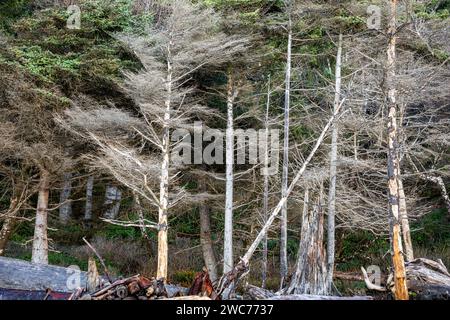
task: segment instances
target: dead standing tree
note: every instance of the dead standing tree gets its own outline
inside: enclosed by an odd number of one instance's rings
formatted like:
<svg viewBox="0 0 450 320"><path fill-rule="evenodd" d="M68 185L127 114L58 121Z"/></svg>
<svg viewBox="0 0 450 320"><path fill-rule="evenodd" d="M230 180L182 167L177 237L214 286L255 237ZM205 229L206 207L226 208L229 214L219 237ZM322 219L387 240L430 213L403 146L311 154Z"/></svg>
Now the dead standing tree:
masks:
<svg viewBox="0 0 450 320"><path fill-rule="evenodd" d="M197 115L208 110L192 99L193 87L192 75L201 68L222 65L231 57L245 48L246 44L245 40L216 32L220 19L211 9L206 9L200 4L193 4L185 0L176 0L161 6L163 14L146 36L119 35L118 38L128 45L140 60L144 68L136 73L127 73L126 89L138 107L139 118L119 110L98 108L88 111L76 108L67 113L67 120L59 119L68 127L84 129L84 136L97 143L103 155L94 159L99 166L107 170L120 182L141 196L158 210L158 255L157 278L167 278L168 256L168 210L182 201L195 201L195 197L188 200L183 189L176 187L180 175L179 164L169 161L173 152L187 151L183 156L190 155L190 147L171 137L171 132L175 129L185 130L186 135L192 126L188 123L192 115ZM122 136L111 133L111 124L122 129ZM151 156L155 149L159 152Z"/></svg>

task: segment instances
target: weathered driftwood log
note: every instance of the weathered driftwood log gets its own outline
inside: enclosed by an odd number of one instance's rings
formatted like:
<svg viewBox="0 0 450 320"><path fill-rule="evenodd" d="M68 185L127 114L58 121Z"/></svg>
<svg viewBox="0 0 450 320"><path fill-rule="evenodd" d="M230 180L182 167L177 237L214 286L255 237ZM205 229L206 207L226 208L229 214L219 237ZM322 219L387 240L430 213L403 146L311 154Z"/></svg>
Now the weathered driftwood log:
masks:
<svg viewBox="0 0 450 320"><path fill-rule="evenodd" d="M246 292L250 298L257 300L373 300L373 298L369 296L360 296L346 297L330 296L318 295L302 294L282 295L278 295L271 291L258 287L251 285L246 285Z"/></svg>
<svg viewBox="0 0 450 320"><path fill-rule="evenodd" d="M166 300L211 300L211 298L205 296L191 295L189 296L183 296L171 298L163 299Z"/></svg>
<svg viewBox="0 0 450 320"><path fill-rule="evenodd" d="M0 288L11 289L31 290L40 291L48 289L59 292L72 292L74 288L71 287L72 283L69 278L74 275L75 270L57 266L49 265L37 264L26 261L4 257L0 257ZM87 277L87 273L82 271L79 273L80 279L80 286L84 287L86 285Z"/></svg>
<svg viewBox="0 0 450 320"><path fill-rule="evenodd" d="M73 283L69 278L74 276L74 269L65 268L59 266L36 264L26 261L4 257L0 257L0 286L3 290L2 297L5 298L10 289L21 290L13 294L18 297L20 293L24 292L24 298L28 297L34 297L39 299L44 296L47 289L51 289L53 292L68 293L67 297L74 292ZM108 285L105 278L101 278L103 282L103 286L101 294L106 294L111 289L121 284L130 285L135 280L140 278L136 276L125 279L122 279L114 282L115 286ZM188 289L179 286L166 284L164 287L168 297L173 297L179 295L186 295ZM80 287L85 288L87 284L88 276L87 272L81 271L79 273ZM76 292L72 299L77 299L83 297L83 292ZM91 298L98 298L99 294L97 289L96 295L92 292ZM27 291L39 291L39 294L35 294L27 293ZM142 276L140 285L146 286ZM134 289L136 289L136 284L133 283ZM127 290L130 291L130 286ZM152 281L147 279L146 281Z"/></svg>
<svg viewBox="0 0 450 320"><path fill-rule="evenodd" d="M369 296L357 296L345 297L331 296L317 295L299 294L296 294L292 295L279 295L266 299L267 300L373 300L373 297Z"/></svg>
<svg viewBox="0 0 450 320"><path fill-rule="evenodd" d="M247 295L252 299L258 300L262 300L270 298L276 295L275 294L272 291L259 287L251 285L248 284L245 289Z"/></svg>

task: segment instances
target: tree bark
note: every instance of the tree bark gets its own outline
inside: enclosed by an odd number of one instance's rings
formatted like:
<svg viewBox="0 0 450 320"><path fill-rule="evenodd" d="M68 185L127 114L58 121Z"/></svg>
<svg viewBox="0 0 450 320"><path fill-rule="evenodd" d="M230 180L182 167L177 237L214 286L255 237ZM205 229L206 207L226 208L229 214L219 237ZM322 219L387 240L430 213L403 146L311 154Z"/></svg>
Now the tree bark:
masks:
<svg viewBox="0 0 450 320"><path fill-rule="evenodd" d="M283 157L281 196L282 198L286 197L288 186L289 146L289 132L290 122L289 118L290 114L290 92L291 70L291 58L292 36L292 23L290 11L291 8L288 8L289 12L288 31L287 59L286 63L285 86L284 117L284 134ZM283 206L281 211L280 226L280 275L281 279L280 284L280 288L284 287L284 282L288 272L287 249L287 201Z"/></svg>
<svg viewBox="0 0 450 320"><path fill-rule="evenodd" d="M217 264L212 241L211 234L210 209L208 203L201 203L199 208L200 218L200 239L202 247L202 251L205 264L209 274L211 281L214 282L218 279ZM206 191L206 187L204 182L201 182L203 191Z"/></svg>
<svg viewBox="0 0 450 320"><path fill-rule="evenodd" d="M324 218L321 203L321 196L311 212L309 212L306 206L302 220L301 238L299 248L298 259L295 273L287 290L282 293L293 294L305 294L322 295L328 293L328 289L326 281L327 272L326 271L323 243L323 224ZM305 191L305 200L308 201L308 193Z"/></svg>
<svg viewBox="0 0 450 320"><path fill-rule="evenodd" d="M40 182L38 194L38 198L36 214L34 234L32 249L32 258L31 260L33 263L48 264L48 242L47 231L48 225L47 221L48 209L49 187L49 172L44 169L41 169L40 176Z"/></svg>
<svg viewBox="0 0 450 320"><path fill-rule="evenodd" d="M168 217L169 195L169 171L170 139L170 126L172 107L172 96L173 74L172 56L173 38L172 32L169 34L170 39L167 48L167 71L165 88L166 93L164 119L163 124L162 149L162 158L160 178L160 192L158 216L158 252L157 275L157 280L162 278L165 284L167 280L168 268Z"/></svg>
<svg viewBox="0 0 450 320"><path fill-rule="evenodd" d="M405 248L405 253L406 261L410 261L414 260L413 248L410 229L408 216L407 214L407 210L405 194L401 177L400 177L398 181L399 187L399 202L400 206L399 211L401 219L402 236Z"/></svg>
<svg viewBox="0 0 450 320"><path fill-rule="evenodd" d="M7 244L12 233L17 222L16 216L17 212L16 206L18 205L18 200L15 194L13 192L13 195L10 201L10 205L7 213L2 225L2 227L0 231L0 255L1 257L4 253L6 249Z"/></svg>
<svg viewBox="0 0 450 320"><path fill-rule="evenodd" d="M72 206L70 201L69 200L71 192L72 186L72 174L70 173L65 173L63 176L63 183L62 188L60 194L59 221L63 224L67 224L67 223L70 219L72 215Z"/></svg>
<svg viewBox="0 0 450 320"><path fill-rule="evenodd" d="M108 219L116 219L119 213L121 197L121 192L117 186L107 186L106 188L104 205L106 209L105 214L104 212L104 217Z"/></svg>
<svg viewBox="0 0 450 320"><path fill-rule="evenodd" d="M228 76L227 101L227 118L226 141L226 189L225 212L224 240L223 269L223 273L229 272L233 267L233 187L234 179L233 175L234 155L234 144L233 111L234 101L236 93L234 86L234 81L231 69Z"/></svg>
<svg viewBox="0 0 450 320"><path fill-rule="evenodd" d="M264 164L265 172L264 176L263 207L263 223L266 224L268 216L269 186L269 177L268 173L269 159L269 119L270 97L270 77L269 75L268 83L268 87L266 107L265 122L265 137L264 160ZM262 261L262 288L266 287L267 276L268 262L268 238L266 233L263 238Z"/></svg>
<svg viewBox="0 0 450 320"><path fill-rule="evenodd" d="M406 281L405 267L403 255L402 241L400 232L399 187L398 183L399 163L397 147L398 143L397 116L397 109L395 81L396 71L396 22L397 0L390 0L390 15L389 19L387 56L386 77L388 108L388 123L387 127L388 141L388 185L389 207L391 241L392 259L394 270L395 298L398 300L407 300L409 299Z"/></svg>
<svg viewBox="0 0 450 320"><path fill-rule="evenodd" d="M94 178L94 176L89 176L87 181L86 190L86 200L85 207L84 220L89 221L93 220L92 219L93 196Z"/></svg>
<svg viewBox="0 0 450 320"><path fill-rule="evenodd" d="M337 163L338 124L335 121L332 128L332 137L330 157L330 180L328 200L327 238L327 278L326 276L327 291L331 292L333 278L335 251L335 218L336 196L336 185ZM341 98L340 96L341 90L341 68L342 46L342 34L339 34L338 49L336 57L335 82L334 113L339 106Z"/></svg>

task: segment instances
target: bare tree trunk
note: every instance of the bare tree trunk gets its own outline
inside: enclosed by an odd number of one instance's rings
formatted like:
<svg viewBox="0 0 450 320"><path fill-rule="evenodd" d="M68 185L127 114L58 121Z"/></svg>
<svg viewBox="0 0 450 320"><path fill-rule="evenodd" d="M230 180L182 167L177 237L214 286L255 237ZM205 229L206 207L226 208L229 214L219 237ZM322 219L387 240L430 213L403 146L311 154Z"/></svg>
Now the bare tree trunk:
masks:
<svg viewBox="0 0 450 320"><path fill-rule="evenodd" d="M290 294L308 294L321 295L327 293L327 287L326 278L327 274L326 269L323 244L323 223L324 219L320 196L314 208L309 212L305 204L302 220L301 237L296 270L289 286L283 293ZM308 194L305 190L305 200L308 201Z"/></svg>
<svg viewBox="0 0 450 320"><path fill-rule="evenodd" d="M168 269L168 216L169 194L169 164L170 142L170 126L171 114L172 92L172 75L173 71L171 57L172 59L171 49L173 45L171 38L167 50L168 59L167 64L166 95L164 119L163 126L162 149L162 158L160 182L160 194L158 216L158 225L159 229L158 234L158 254L157 275L157 279L163 278L165 283L167 279Z"/></svg>
<svg viewBox="0 0 450 320"><path fill-rule="evenodd" d="M336 195L336 185L337 163L338 126L335 121L332 128L332 137L330 157L330 180L328 200L327 238L327 275L326 280L328 292L331 292L333 277L335 254L335 217ZM342 46L342 34L339 34L338 49L336 57L335 80L335 84L334 113L339 108L341 97L340 98L341 88L341 68Z"/></svg>
<svg viewBox="0 0 450 320"><path fill-rule="evenodd" d="M94 176L89 176L87 181L86 188L86 200L85 207L84 220L89 221L93 220L92 219L93 196L94 178Z"/></svg>
<svg viewBox="0 0 450 320"><path fill-rule="evenodd" d="M69 200L71 192L72 186L72 174L70 173L65 173L63 176L63 183L60 195L60 196L59 219L61 223L66 224L70 219L72 215L72 206L70 201Z"/></svg>
<svg viewBox="0 0 450 320"><path fill-rule="evenodd" d="M289 11L288 32L287 61L286 60L285 90L284 113L284 134L283 157L282 179L281 188L282 188L281 193L282 198L286 197L288 186L289 146L289 132L290 94L291 68L292 27L292 24L290 12ZM283 206L281 211L280 226L280 275L281 279L280 284L280 288L284 287L284 281L287 275L288 270L287 251L287 201Z"/></svg>
<svg viewBox="0 0 450 320"><path fill-rule="evenodd" d="M7 244L12 233L14 229L15 223L15 219L12 217L7 217L3 222L2 227L0 231L0 255L1 257L4 253L6 249Z"/></svg>
<svg viewBox="0 0 450 320"><path fill-rule="evenodd" d="M217 264L216 258L214 253L213 244L211 236L210 208L207 203L201 203L199 208L200 218L200 239L202 247L202 251L205 264L209 274L211 281L214 282L218 279ZM202 182L202 189L206 189L204 182Z"/></svg>
<svg viewBox="0 0 450 320"><path fill-rule="evenodd" d="M7 244L16 224L16 216L15 218L16 211L15 209L18 201L16 197L13 197L11 200L8 212L6 215L6 217L3 222L2 227L0 231L0 257L4 254Z"/></svg>
<svg viewBox="0 0 450 320"><path fill-rule="evenodd" d="M269 75L268 83L268 87L266 107L265 122L265 137L264 160L265 173L264 176L263 207L263 223L266 224L268 216L269 186L269 177L268 173L269 159L269 143L268 139L269 135L269 119L270 97L270 77ZM265 234L263 239L262 262L262 288L266 287L268 263L268 241L267 234Z"/></svg>
<svg viewBox="0 0 450 320"><path fill-rule="evenodd" d="M40 176L40 182L38 194L38 198L36 214L34 235L32 249L32 262L35 263L48 264L48 242L47 231L48 225L47 220L48 210L49 188L49 172L44 169L41 169Z"/></svg>
<svg viewBox="0 0 450 320"><path fill-rule="evenodd" d="M407 211L406 201L405 194L401 177L400 177L398 181L399 187L399 202L400 206L399 210L401 219L402 232L403 240L405 248L406 260L408 262L414 260L413 248L410 229L408 216Z"/></svg>
<svg viewBox="0 0 450 320"><path fill-rule="evenodd" d="M397 105L396 98L395 79L396 73L395 69L396 65L396 22L397 0L390 0L390 13L388 34L389 38L387 52L386 81L387 87L388 109L388 124L387 128L388 140L388 175L389 211L391 230L392 262L393 260L394 274L395 298L398 300L409 300L408 291L406 281L406 276L400 228L399 191L398 177L399 169L399 163L397 147L398 141L397 118Z"/></svg>
<svg viewBox="0 0 450 320"><path fill-rule="evenodd" d="M233 117L233 108L235 96L234 80L233 79L232 71L230 71L228 77L227 100L227 118L226 141L226 189L225 212L224 240L223 267L223 273L226 273L232 270L233 266L233 185L234 179L233 175L234 155L234 140Z"/></svg>
<svg viewBox="0 0 450 320"><path fill-rule="evenodd" d="M116 219L119 213L121 197L121 192L117 186L107 186L106 188L104 205L106 209L105 214L104 212L104 217L108 219Z"/></svg>

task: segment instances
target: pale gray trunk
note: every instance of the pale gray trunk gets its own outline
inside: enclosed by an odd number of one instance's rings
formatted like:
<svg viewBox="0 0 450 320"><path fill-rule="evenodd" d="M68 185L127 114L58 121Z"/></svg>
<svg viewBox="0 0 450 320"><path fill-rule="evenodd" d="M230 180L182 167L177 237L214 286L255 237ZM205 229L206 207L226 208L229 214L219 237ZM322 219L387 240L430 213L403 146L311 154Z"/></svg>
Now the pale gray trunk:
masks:
<svg viewBox="0 0 450 320"><path fill-rule="evenodd" d="M217 263L213 247L211 235L210 209L207 203L202 203L199 208L200 218L200 239L202 247L202 251L205 265L208 271L211 281L214 282L218 279L217 267Z"/></svg>
<svg viewBox="0 0 450 320"><path fill-rule="evenodd" d="M414 260L413 248L410 229L408 216L407 212L406 199L402 180L400 176L398 182L399 187L400 215L401 219L402 231L402 235L405 248L405 257L407 262Z"/></svg>
<svg viewBox="0 0 450 320"><path fill-rule="evenodd" d="M330 180L328 200L327 238L327 277L326 279L328 291L331 292L333 277L335 250L335 219L336 197L336 185L337 163L338 128L337 122L334 122L332 129L332 136L330 158ZM341 68L342 46L342 33L339 36L338 48L336 57L335 82L334 113L339 107L341 99L340 95L341 91Z"/></svg>
<svg viewBox="0 0 450 320"><path fill-rule="evenodd" d="M106 209L105 214L104 212L104 217L108 219L116 219L119 213L121 197L121 192L117 186L114 186L110 185L106 187L105 198L104 206Z"/></svg>
<svg viewBox="0 0 450 320"><path fill-rule="evenodd" d="M234 155L234 140L233 117L233 108L235 95L235 91L232 74L230 70L229 74L227 94L227 118L226 141L226 195L225 204L224 239L223 269L223 273L226 273L232 270L233 266L233 185L234 179L233 175Z"/></svg>
<svg viewBox="0 0 450 320"><path fill-rule="evenodd" d="M284 117L284 135L283 156L283 160L281 194L282 198L286 197L288 187L289 145L289 132L290 94L291 68L292 27L292 23L290 13L289 14L288 35L287 58L286 64L285 85ZM280 283L280 287L283 287L285 278L286 278L288 270L287 251L287 201L283 206L281 211L280 226L280 275L281 279Z"/></svg>
<svg viewBox="0 0 450 320"><path fill-rule="evenodd" d="M2 226L0 230L0 255L1 257L4 253L6 249L7 244L12 233L17 222L17 218L16 216L18 211L16 207L18 204L18 199L14 196L14 192L10 203L9 209L5 216Z"/></svg>
<svg viewBox="0 0 450 320"><path fill-rule="evenodd" d="M32 247L32 256L31 261L34 263L48 264L48 243L47 230L48 226L47 221L48 210L49 188L49 174L46 170L42 169L40 175L40 182L38 194L38 198L36 214L34 234L33 242Z"/></svg>
<svg viewBox="0 0 450 320"><path fill-rule="evenodd" d="M92 220L93 197L94 177L94 176L89 176L87 181L86 188L86 200L85 207L84 220L88 221Z"/></svg>
<svg viewBox="0 0 450 320"><path fill-rule="evenodd" d="M267 221L268 217L269 185L269 177L268 173L269 161L269 119L270 97L270 77L269 75L268 85L267 100L266 104L265 125L265 137L264 160L264 165L265 169L264 180L263 203L263 226ZM267 278L268 260L268 241L267 234L265 234L263 239L262 262L262 288L266 287Z"/></svg>
<svg viewBox="0 0 450 320"><path fill-rule="evenodd" d="M15 223L15 219L12 217L7 217L3 222L2 227L0 231L0 255L1 257L4 253L6 249L7 244L14 228Z"/></svg>
<svg viewBox="0 0 450 320"><path fill-rule="evenodd" d="M162 159L160 175L160 195L158 213L158 252L157 275L157 279L163 279L165 284L167 280L168 268L168 218L169 196L169 163L170 141L170 125L171 115L173 70L172 63L172 55L171 50L173 45L172 38L172 34L170 34L170 40L167 49L167 74L165 88L166 86L166 93L164 119L163 125L162 148Z"/></svg>
<svg viewBox="0 0 450 320"><path fill-rule="evenodd" d="M72 206L70 200L69 200L71 192L72 186L72 174L70 173L65 173L63 176L63 181L62 188L60 194L59 219L62 224L66 224L71 218L72 214Z"/></svg>
<svg viewBox="0 0 450 320"><path fill-rule="evenodd" d="M326 294L328 290L326 282L326 274L327 276L325 261L323 243L323 227L324 217L320 197L313 209L309 211L307 206L308 200L308 192L305 191L305 203L302 219L301 238L299 248L298 258L295 272L287 289L284 293L291 294L306 294L321 295Z"/></svg>

